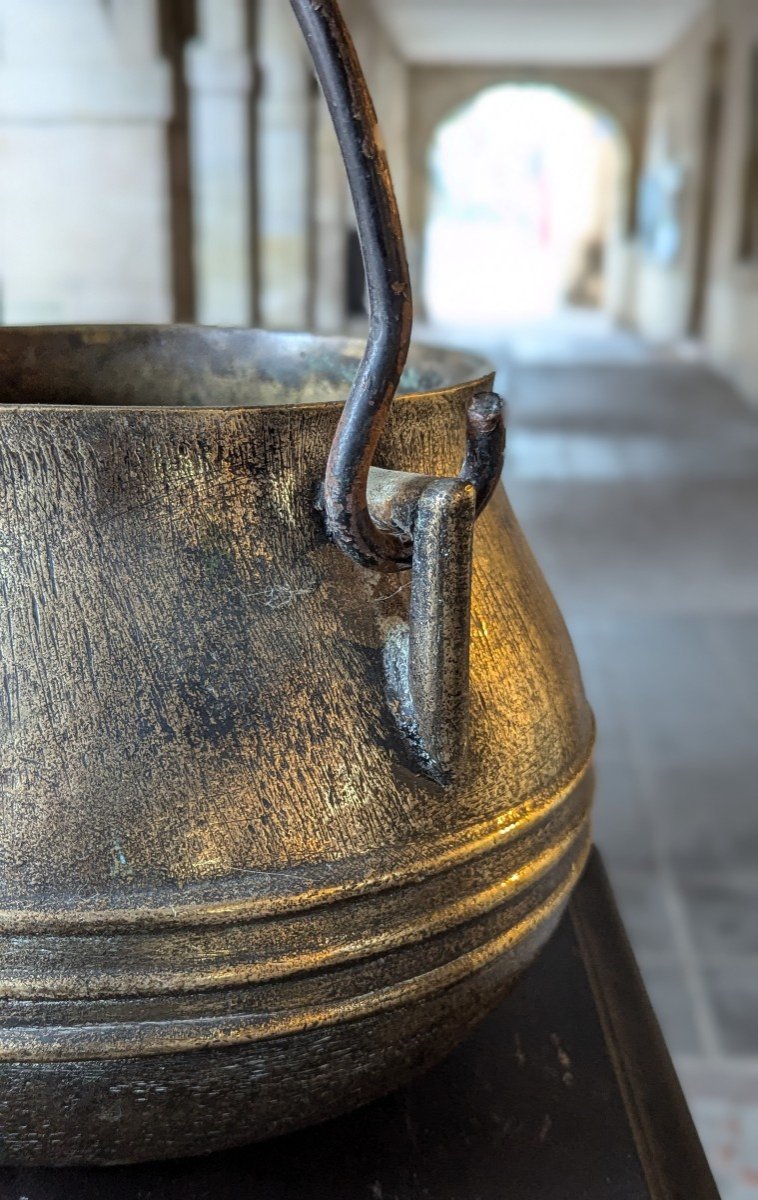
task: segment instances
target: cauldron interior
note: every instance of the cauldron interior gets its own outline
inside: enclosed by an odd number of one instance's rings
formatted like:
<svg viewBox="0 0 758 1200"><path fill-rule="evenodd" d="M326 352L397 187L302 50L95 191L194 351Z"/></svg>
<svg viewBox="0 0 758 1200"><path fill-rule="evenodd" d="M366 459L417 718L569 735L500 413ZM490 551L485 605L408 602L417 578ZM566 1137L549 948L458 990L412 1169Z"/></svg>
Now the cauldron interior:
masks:
<svg viewBox="0 0 758 1200"><path fill-rule="evenodd" d="M344 402L365 346L358 340L260 331L187 326L10 327L0 331L0 404L123 407L269 407ZM488 366L481 360L458 353L414 346L399 389L405 395L443 391L486 376Z"/></svg>

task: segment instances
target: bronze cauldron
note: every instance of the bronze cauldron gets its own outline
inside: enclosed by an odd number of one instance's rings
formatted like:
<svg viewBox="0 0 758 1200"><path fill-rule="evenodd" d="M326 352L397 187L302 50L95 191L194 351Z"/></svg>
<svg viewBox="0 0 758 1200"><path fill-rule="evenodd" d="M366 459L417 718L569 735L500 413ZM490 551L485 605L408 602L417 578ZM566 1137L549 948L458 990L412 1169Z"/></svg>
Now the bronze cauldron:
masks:
<svg viewBox="0 0 758 1200"><path fill-rule="evenodd" d="M382 1093L446 1053L512 984L551 934L587 854L593 724L566 629L499 486L504 427L487 366L457 354L417 349L406 364L411 297L393 195L359 69L335 3L294 0L341 136L361 225L372 307L369 343L182 327L0 330L0 712L2 796L0 934L0 1161L10 1163L116 1162L196 1153L261 1138L332 1116Z"/></svg>

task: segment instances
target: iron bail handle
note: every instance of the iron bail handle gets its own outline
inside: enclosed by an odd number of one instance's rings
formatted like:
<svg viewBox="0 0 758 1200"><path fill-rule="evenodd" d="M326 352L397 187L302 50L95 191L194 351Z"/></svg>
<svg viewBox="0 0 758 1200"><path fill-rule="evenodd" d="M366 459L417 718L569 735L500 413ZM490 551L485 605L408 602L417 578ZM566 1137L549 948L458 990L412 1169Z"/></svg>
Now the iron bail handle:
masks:
<svg viewBox="0 0 758 1200"><path fill-rule="evenodd" d="M410 277L398 206L374 107L359 59L336 0L291 0L291 5L307 43L341 148L355 209L367 283L369 310L369 331L366 349L339 421L327 463L322 501L328 534L346 555L367 567L388 572L409 568L413 557L413 541L406 530L377 525L371 514L367 494L369 473L379 438L406 362L411 338L413 312ZM492 393L476 396L468 415L466 454L460 478L475 487L477 515L488 501L502 470L505 436L501 400Z"/></svg>

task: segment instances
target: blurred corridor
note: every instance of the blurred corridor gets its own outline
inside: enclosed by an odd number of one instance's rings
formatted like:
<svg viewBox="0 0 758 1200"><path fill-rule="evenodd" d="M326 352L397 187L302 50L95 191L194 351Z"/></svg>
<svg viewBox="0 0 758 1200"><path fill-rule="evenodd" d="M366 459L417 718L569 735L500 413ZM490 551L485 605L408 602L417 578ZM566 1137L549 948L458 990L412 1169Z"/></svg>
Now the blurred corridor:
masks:
<svg viewBox="0 0 758 1200"><path fill-rule="evenodd" d="M596 830L649 991L678 1065L725 1198L755 1195L758 1142L758 826L756 819L756 726L758 711L758 413L747 408L724 381L702 365L656 354L630 335L615 334L599 317L570 313L550 323L489 334L479 342L499 364L510 404L505 486L572 631L599 726Z"/></svg>

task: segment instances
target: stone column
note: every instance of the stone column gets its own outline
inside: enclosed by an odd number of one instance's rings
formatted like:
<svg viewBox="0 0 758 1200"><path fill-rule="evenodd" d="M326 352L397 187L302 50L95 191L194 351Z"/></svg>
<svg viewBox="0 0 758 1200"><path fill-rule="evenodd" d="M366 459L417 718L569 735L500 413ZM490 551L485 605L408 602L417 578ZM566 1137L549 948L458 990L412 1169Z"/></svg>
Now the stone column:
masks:
<svg viewBox="0 0 758 1200"><path fill-rule="evenodd" d="M190 93L190 130L196 306L199 323L246 326L252 323L254 290L251 195L251 100L252 70L245 0L197 0L198 35L186 54L187 81Z"/></svg>
<svg viewBox="0 0 758 1200"><path fill-rule="evenodd" d="M316 116L314 238L314 304L313 319L314 327L319 333L332 334L343 332L346 324L347 266L347 233L351 219L345 170L335 133L323 98L319 95Z"/></svg>
<svg viewBox="0 0 758 1200"><path fill-rule="evenodd" d="M5 323L170 321L172 309L166 133L170 110L170 78L160 54L156 0L114 0L109 7L96 0L0 0L0 295Z"/></svg>
<svg viewBox="0 0 758 1200"><path fill-rule="evenodd" d="M363 68L376 110L385 146L404 231L406 248L414 289L414 301L418 300L415 284L417 254L415 232L411 219L410 194L410 142L409 67L377 17L376 8L362 0L343 0L342 6ZM348 218L354 227L352 207Z"/></svg>
<svg viewBox="0 0 758 1200"><path fill-rule="evenodd" d="M257 59L261 74L258 104L258 191L259 315L265 327L280 329L305 329L311 322L311 189L312 77L303 40L286 0L258 0Z"/></svg>

